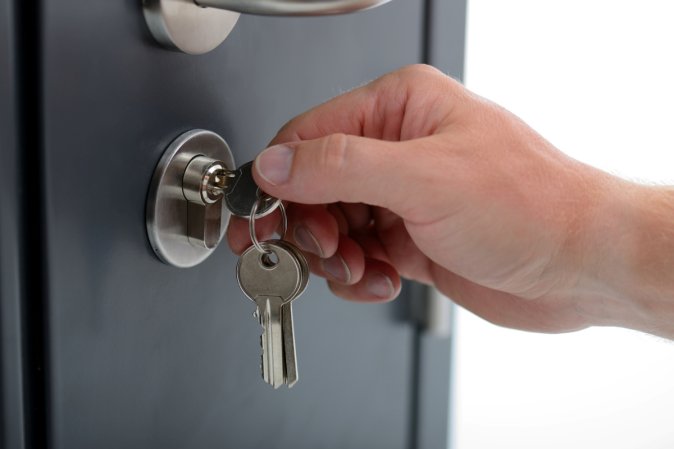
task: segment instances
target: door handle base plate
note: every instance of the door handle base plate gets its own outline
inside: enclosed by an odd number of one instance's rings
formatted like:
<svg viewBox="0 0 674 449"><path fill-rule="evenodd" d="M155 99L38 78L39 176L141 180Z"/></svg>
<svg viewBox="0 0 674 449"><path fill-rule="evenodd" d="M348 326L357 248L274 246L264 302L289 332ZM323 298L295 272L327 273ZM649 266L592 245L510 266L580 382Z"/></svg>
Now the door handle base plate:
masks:
<svg viewBox="0 0 674 449"><path fill-rule="evenodd" d="M190 54L201 54L211 51L224 41L234 27L239 17L240 13L209 7L201 7L192 0L143 0L143 8L145 19L154 38L164 47Z"/></svg>
<svg viewBox="0 0 674 449"><path fill-rule="evenodd" d="M156 167L149 190L146 208L146 225L149 241L158 258L168 264L179 267L192 267L202 262L214 251L226 230L231 214L227 207L221 207L219 238L211 246L197 245L190 241L188 226L188 209L190 205L184 194L183 185L185 171L192 160L201 155L221 162L226 169L233 170L235 166L233 155L227 143L218 135L210 131L196 129L188 131L176 138L168 147Z"/></svg>

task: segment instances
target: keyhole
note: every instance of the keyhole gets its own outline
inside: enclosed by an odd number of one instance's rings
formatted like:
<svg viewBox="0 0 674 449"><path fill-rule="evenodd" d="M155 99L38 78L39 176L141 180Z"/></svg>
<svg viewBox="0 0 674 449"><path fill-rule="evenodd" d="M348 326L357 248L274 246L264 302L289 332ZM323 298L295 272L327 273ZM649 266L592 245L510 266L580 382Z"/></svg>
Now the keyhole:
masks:
<svg viewBox="0 0 674 449"><path fill-rule="evenodd" d="M270 269L274 267L278 264L279 260L278 255L273 251L268 252L270 253L265 253L261 256L260 260L263 266L264 267Z"/></svg>

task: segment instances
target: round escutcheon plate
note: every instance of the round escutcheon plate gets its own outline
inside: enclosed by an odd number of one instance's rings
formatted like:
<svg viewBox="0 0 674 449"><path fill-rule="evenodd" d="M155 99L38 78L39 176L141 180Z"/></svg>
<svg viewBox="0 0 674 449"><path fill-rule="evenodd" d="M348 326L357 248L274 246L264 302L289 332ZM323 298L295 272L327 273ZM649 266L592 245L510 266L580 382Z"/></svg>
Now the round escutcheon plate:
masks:
<svg viewBox="0 0 674 449"><path fill-rule="evenodd" d="M204 156L222 162L226 168L231 170L235 167L234 158L228 145L220 136L210 131L202 130L192 130L182 134L171 143L160 160L155 170L148 195L146 210L146 226L150 243L157 256L165 263L179 267L191 267L200 263L210 255L217 245L211 249L191 244L188 238L188 203L183 192L183 176L190 161L198 156ZM221 207L221 239L227 227L231 214L226 207Z"/></svg>
<svg viewBox="0 0 674 449"><path fill-rule="evenodd" d="M199 6L191 0L143 0L143 7L145 19L152 34L159 43L168 48L181 51L190 54L201 54L211 51L224 41L235 25L239 17L239 13L216 8Z"/></svg>

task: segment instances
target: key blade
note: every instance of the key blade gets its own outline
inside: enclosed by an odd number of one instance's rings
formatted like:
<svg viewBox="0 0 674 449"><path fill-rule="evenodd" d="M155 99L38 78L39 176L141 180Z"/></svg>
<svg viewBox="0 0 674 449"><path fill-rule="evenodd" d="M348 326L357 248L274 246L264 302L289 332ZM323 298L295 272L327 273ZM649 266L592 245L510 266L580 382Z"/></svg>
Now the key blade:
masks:
<svg viewBox="0 0 674 449"><path fill-rule="evenodd" d="M298 380L298 374L295 342L293 321L292 302L286 302L282 308L282 320L283 340L284 354L285 382L288 387L292 387Z"/></svg>
<svg viewBox="0 0 674 449"><path fill-rule="evenodd" d="M264 317L263 332L263 370L266 374L265 381L271 385L276 389L285 383L284 372L283 342L282 321L282 310L283 299L278 297L265 296L256 298L256 302Z"/></svg>
<svg viewBox="0 0 674 449"><path fill-rule="evenodd" d="M262 304L257 307L256 313L262 328L262 332L260 337L261 355L261 368L263 380L268 383L270 383L270 376L269 369L270 367L268 343L269 335L269 314L266 305Z"/></svg>

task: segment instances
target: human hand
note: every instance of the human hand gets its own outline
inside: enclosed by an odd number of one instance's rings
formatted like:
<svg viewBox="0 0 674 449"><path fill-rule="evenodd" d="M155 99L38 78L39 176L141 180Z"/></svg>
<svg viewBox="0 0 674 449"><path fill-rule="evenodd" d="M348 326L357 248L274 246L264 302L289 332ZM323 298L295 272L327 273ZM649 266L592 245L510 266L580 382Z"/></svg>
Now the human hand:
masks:
<svg viewBox="0 0 674 449"><path fill-rule="evenodd" d="M469 92L457 82L428 66L410 66L392 73L308 111L286 124L255 162L254 178L263 191L288 202L289 239L308 253L312 272L326 278L333 293L344 298L365 301L391 300L400 292L400 276L433 285L464 307L497 324L528 330L555 332L580 329L593 324L612 324L630 308L621 297L607 295L599 258L611 253L604 221L596 219L616 207L615 193L629 183L567 157L511 113ZM250 245L246 220L233 218L228 233L229 244L237 255ZM259 221L260 238L268 238L279 223L277 214ZM604 313L610 303L613 313Z"/></svg>

